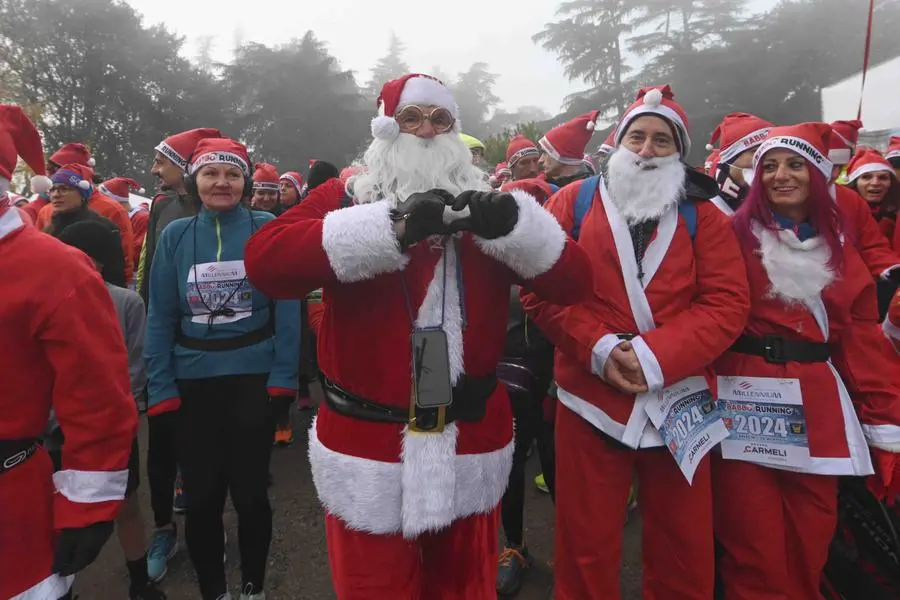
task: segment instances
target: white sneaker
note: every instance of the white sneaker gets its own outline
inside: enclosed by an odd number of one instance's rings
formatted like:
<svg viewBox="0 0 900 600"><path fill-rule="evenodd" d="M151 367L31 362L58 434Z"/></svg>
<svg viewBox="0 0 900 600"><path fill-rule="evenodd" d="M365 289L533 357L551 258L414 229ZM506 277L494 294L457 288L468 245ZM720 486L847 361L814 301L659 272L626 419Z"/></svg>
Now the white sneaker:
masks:
<svg viewBox="0 0 900 600"><path fill-rule="evenodd" d="M252 584L248 583L243 587L241 595L239 600L265 600L265 593L261 591L257 592Z"/></svg>
<svg viewBox="0 0 900 600"><path fill-rule="evenodd" d="M226 592L225 594L221 595L216 599L218 600L232 600L231 594Z"/></svg>

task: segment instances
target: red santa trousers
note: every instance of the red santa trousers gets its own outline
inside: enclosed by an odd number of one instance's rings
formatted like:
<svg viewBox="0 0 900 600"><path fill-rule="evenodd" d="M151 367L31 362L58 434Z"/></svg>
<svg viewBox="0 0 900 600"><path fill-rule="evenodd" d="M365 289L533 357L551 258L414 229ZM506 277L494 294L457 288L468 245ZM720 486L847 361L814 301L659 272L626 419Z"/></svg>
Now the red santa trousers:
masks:
<svg viewBox="0 0 900 600"><path fill-rule="evenodd" d="M837 477L782 471L739 461L728 461L716 456L713 466L714 511L716 535L725 552L718 563L726 600L820 600L822 596L819 590L821 577L837 522Z"/></svg>
<svg viewBox="0 0 900 600"><path fill-rule="evenodd" d="M556 555L555 560L556 600L618 600L620 596L620 576L622 541L629 491L635 472L638 480L638 504L643 522L643 600L708 600L713 597L714 577L714 553L709 461L705 459L698 467L691 487L680 472L672 456L664 449L633 451L606 439L589 424L559 402L556 420Z"/></svg>
<svg viewBox="0 0 900 600"><path fill-rule="evenodd" d="M496 509L490 513L471 516L455 522L448 528L436 533L429 533L412 540L404 539L401 534L378 535L348 529L342 520L326 512L326 535L332 579L338 600L365 600L393 598L407 600L496 600L495 579L498 556L497 541L500 511Z"/></svg>
<svg viewBox="0 0 900 600"><path fill-rule="evenodd" d="M33 598L59 598L69 589L62 579L51 575L54 552L54 538L52 501L55 490L51 479L52 471L51 461L44 451L39 450L35 455L0 476L0 599L14 598L30 590Z"/></svg>

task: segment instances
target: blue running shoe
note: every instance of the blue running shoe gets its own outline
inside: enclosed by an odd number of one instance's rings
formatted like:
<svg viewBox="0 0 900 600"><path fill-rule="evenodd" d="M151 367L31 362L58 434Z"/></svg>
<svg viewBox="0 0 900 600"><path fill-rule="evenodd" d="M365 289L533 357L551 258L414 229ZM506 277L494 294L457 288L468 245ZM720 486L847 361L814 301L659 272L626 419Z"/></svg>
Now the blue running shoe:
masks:
<svg viewBox="0 0 900 600"><path fill-rule="evenodd" d="M167 563L178 553L178 546L177 533L174 527L157 530L154 534L151 543L147 558L148 574L149 579L154 582L158 582L162 580L167 573Z"/></svg>

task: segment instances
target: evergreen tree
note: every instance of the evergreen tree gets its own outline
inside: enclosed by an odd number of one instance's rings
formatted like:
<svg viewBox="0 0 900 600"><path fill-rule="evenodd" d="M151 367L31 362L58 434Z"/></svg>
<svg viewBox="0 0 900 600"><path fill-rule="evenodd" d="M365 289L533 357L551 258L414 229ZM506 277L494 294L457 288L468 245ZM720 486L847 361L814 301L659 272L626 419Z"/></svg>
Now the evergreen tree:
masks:
<svg viewBox="0 0 900 600"><path fill-rule="evenodd" d="M397 78L409 72L409 67L403 59L403 55L405 51L405 46L395 33L391 31L387 54L378 60L376 64L371 71L371 77L366 89L366 96L373 98L377 98L384 83Z"/></svg>
<svg viewBox="0 0 900 600"><path fill-rule="evenodd" d="M456 83L451 86L456 102L459 107L461 124L465 132L478 138L484 137L486 133L486 123L489 115L493 109L501 100L492 92L497 76L488 71L488 65L483 62L475 62L468 71L460 73Z"/></svg>

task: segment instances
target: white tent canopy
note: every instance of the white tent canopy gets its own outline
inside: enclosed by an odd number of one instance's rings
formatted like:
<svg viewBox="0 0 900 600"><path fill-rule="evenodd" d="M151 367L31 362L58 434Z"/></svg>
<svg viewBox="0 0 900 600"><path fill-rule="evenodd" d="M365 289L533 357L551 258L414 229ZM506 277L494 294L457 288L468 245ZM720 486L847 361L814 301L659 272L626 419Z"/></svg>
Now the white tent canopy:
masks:
<svg viewBox="0 0 900 600"><path fill-rule="evenodd" d="M869 68L866 80L862 109L862 119L865 131L892 130L900 127L900 56ZM857 118L862 77L860 72L837 83L821 90L822 116L824 122L831 122L836 120Z"/></svg>

